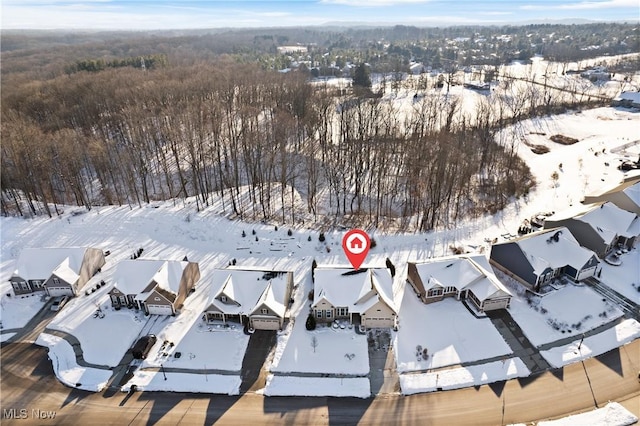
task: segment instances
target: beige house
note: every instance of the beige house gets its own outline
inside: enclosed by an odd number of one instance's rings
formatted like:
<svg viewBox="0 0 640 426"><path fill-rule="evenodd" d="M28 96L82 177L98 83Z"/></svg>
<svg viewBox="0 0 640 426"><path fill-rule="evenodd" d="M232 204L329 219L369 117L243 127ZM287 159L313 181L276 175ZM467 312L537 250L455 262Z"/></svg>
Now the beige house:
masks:
<svg viewBox="0 0 640 426"><path fill-rule="evenodd" d="M200 277L199 265L196 262L143 259L121 261L118 265L112 279L114 286L109 292L112 305L116 310L123 307L141 309L146 313L157 315L174 315L182 306L185 299Z"/></svg>
<svg viewBox="0 0 640 426"><path fill-rule="evenodd" d="M607 202L611 202L621 209L634 213L640 217L640 176L634 176L624 180L622 183L610 189L588 195L583 201L584 204L589 204Z"/></svg>
<svg viewBox="0 0 640 426"><path fill-rule="evenodd" d="M104 251L96 248L76 247L67 247L65 248L27 248L22 251L18 259L16 269L9 280L16 295L38 292L44 292L51 296L76 296L85 284L96 274L105 263Z"/></svg>
<svg viewBox="0 0 640 426"><path fill-rule="evenodd" d="M250 327L254 329L277 330L283 328L287 309L289 305L293 286L293 273L289 271L273 271L227 268L228 269L215 270L212 275L212 281L209 300L202 319L209 323L220 321L224 323L233 322Z"/></svg>
<svg viewBox="0 0 640 426"><path fill-rule="evenodd" d="M318 266L313 270L314 284L314 295L311 310L317 322L330 322L337 319L345 319L356 325L361 325L367 328L396 328L398 311L394 298L393 278L388 268L362 268L356 271L348 267L325 266Z"/></svg>
<svg viewBox="0 0 640 426"><path fill-rule="evenodd" d="M439 258L423 262L409 262L407 279L416 294L422 302L427 304L439 301L447 297L454 297L459 300L468 301L480 312L508 308L512 297L511 292L496 278L486 257L482 255L468 256L463 255Z"/></svg>

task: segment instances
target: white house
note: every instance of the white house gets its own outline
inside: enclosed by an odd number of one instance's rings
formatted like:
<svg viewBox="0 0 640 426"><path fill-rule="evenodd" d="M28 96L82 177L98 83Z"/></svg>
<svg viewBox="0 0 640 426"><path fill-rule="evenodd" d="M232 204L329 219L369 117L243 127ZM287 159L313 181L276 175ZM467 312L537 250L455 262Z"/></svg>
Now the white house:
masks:
<svg viewBox="0 0 640 426"><path fill-rule="evenodd" d="M16 295L40 291L44 291L51 296L60 296L64 295L75 296L92 276L104 265L105 261L104 253L100 249L83 247L66 247L64 248L27 248L23 249L18 259L15 271L9 280Z"/></svg>
<svg viewBox="0 0 640 426"><path fill-rule="evenodd" d="M245 324L254 329L279 330L283 327L293 285L293 273L289 271L275 271L228 268L213 271L211 282L209 301L204 312L204 319L209 322L213 321L234 322Z"/></svg>
<svg viewBox="0 0 640 426"><path fill-rule="evenodd" d="M356 271L349 267L329 266L317 266L313 271L314 283L313 303L311 307L313 314L318 322L330 322L336 319L347 319L353 324L358 324L368 328L393 328L397 326L398 305L394 300L394 291L393 278L388 268L362 268Z"/></svg>
<svg viewBox="0 0 640 426"><path fill-rule="evenodd" d="M509 307L512 295L510 291L496 278L488 261L484 255L469 256L463 255L439 258L421 262L409 262L407 279L422 302L427 304L439 301L446 297L454 297L458 299L471 301L477 310L481 312L499 309L505 309Z"/></svg>
<svg viewBox="0 0 640 426"><path fill-rule="evenodd" d="M186 297L200 277L199 266L196 262L146 259L139 259L135 260L124 260L116 265L116 269L112 277L113 287L109 292L112 306L117 309L124 307L142 309L148 314L165 315L174 315L181 307Z"/></svg>

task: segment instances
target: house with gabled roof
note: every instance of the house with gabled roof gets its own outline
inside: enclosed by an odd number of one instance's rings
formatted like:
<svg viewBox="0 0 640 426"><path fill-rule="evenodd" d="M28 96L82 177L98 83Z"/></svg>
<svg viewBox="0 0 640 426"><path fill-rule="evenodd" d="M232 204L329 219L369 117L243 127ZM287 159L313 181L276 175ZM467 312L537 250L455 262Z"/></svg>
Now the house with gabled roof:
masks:
<svg viewBox="0 0 640 426"><path fill-rule="evenodd" d="M234 322L248 326L254 329L277 330L283 328L293 286L293 273L289 271L272 271L256 269L243 269L230 267L213 271L212 275L209 300L203 316L206 322L222 321L223 323Z"/></svg>
<svg viewBox="0 0 640 426"><path fill-rule="evenodd" d="M98 272L105 263L104 251L96 248L80 247L64 247L62 248L27 248L23 249L18 259L15 271L9 280L16 295L37 292L44 292L51 296L76 296L89 279Z"/></svg>
<svg viewBox="0 0 640 426"><path fill-rule="evenodd" d="M350 323L368 328L393 328L397 326L398 305L395 301L393 278L388 268L361 268L357 270L346 267L328 265L315 267L313 271L314 289L314 295L311 310L317 322L330 322L336 319L347 319Z"/></svg>
<svg viewBox="0 0 640 426"><path fill-rule="evenodd" d="M125 260L116 265L116 269L112 278L113 287L109 292L112 305L116 310L124 307L142 309L146 314L165 315L175 315L182 306L184 301L200 277L199 265L195 262L146 259L138 259L134 260Z"/></svg>
<svg viewBox="0 0 640 426"><path fill-rule="evenodd" d="M633 247L636 239L640 234L640 220L636 214L624 210L610 202L588 205L579 205L572 208L555 214L547 218L544 223L544 229L565 227L569 229L580 245L593 251L601 258L606 257L611 251L619 246Z"/></svg>
<svg viewBox="0 0 640 426"><path fill-rule="evenodd" d="M446 297L454 297L459 300L470 301L479 312L508 308L512 297L511 292L496 278L488 261L484 255L461 255L432 259L422 262L408 262L408 271L407 280L416 294L423 303L427 304L439 301Z"/></svg>
<svg viewBox="0 0 640 426"><path fill-rule="evenodd" d="M583 203L585 204L589 204L605 202L610 202L622 209L640 216L640 175L630 177L614 187L585 196Z"/></svg>
<svg viewBox="0 0 640 426"><path fill-rule="evenodd" d="M492 245L489 261L493 266L524 285L527 289L537 292L543 285L560 276L566 276L574 281L578 282L595 275L599 262L595 253L581 246L575 238L567 228L563 227L533 233L502 243Z"/></svg>

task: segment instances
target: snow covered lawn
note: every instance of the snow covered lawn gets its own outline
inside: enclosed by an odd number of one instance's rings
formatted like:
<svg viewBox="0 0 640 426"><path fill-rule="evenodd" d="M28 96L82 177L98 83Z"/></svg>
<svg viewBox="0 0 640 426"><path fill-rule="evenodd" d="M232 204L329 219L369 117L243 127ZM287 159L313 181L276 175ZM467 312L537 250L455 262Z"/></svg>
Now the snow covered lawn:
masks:
<svg viewBox="0 0 640 426"><path fill-rule="evenodd" d="M74 351L70 344L62 338L45 333L41 333L35 344L49 348L48 355L52 363L54 371L58 379L64 384L71 387L86 390L99 392L105 387L112 374L112 370L106 370L82 367L76 363Z"/></svg>
<svg viewBox="0 0 640 426"><path fill-rule="evenodd" d="M523 297L513 297L509 311L533 345L538 346L571 336L578 336L587 331L612 321L623 315L622 311L607 301L603 301L603 297L596 293L585 285L578 285L568 284L558 290L553 291L542 297L530 295L531 304Z"/></svg>
<svg viewBox="0 0 640 426"><path fill-rule="evenodd" d="M616 402L609 402L606 406L587 412L570 416L555 420L545 421L541 421L536 424L539 426L578 426L582 425L599 426L621 426L632 425L638 421L638 417Z"/></svg>
<svg viewBox="0 0 640 426"><path fill-rule="evenodd" d="M319 373L365 375L369 373L368 349L366 335L356 334L353 328L335 329L319 323L316 330L310 331L306 330L305 323L307 315L304 311L297 318L285 346L278 342L277 351L274 357L270 371L275 372L286 372ZM314 336L316 340L316 348L312 346Z"/></svg>
<svg viewBox="0 0 640 426"><path fill-rule="evenodd" d="M640 305L640 251L637 247L632 250L620 256L622 263L620 266L616 266L610 265L605 262L601 262L602 272L600 279L605 285L625 296L636 303Z"/></svg>
<svg viewBox="0 0 640 426"><path fill-rule="evenodd" d="M593 336L587 337L580 344L581 338L578 338L570 344L553 348L549 350L540 352L544 357L553 367L559 367L585 359L599 355L608 351L624 345L640 337L640 323L632 319L629 319L624 321L612 328Z"/></svg>
<svg viewBox="0 0 640 426"><path fill-rule="evenodd" d="M42 308L45 303L42 298L43 294L40 292L31 294L15 296L12 291L11 286L6 286L2 285L2 294L0 297L0 323L3 329L23 328L31 318ZM8 292L12 296L7 296Z"/></svg>
<svg viewBox="0 0 640 426"><path fill-rule="evenodd" d="M368 378L364 377L350 378L327 378L305 377L279 376L270 374L267 378L266 383L266 387L263 392L266 396L289 396L293 395L302 396L327 396L368 398L370 395L370 384Z"/></svg>
<svg viewBox="0 0 640 426"><path fill-rule="evenodd" d="M402 374L399 375L401 391L405 395L427 392L432 392L440 388L444 390L476 386L519 377L526 377L531 373L519 358L510 358L503 361L496 361L484 364L473 366L448 369L428 373Z"/></svg>
<svg viewBox="0 0 640 426"><path fill-rule="evenodd" d="M131 386L135 384L138 390L145 391L160 391L183 392L204 393L238 395L242 378L238 375L196 374L167 372L163 375L162 371L138 370L127 384L120 389L123 391L129 391Z"/></svg>
<svg viewBox="0 0 640 426"><path fill-rule="evenodd" d="M177 344L169 357L164 362L165 367L199 369L214 369L240 372L249 337L245 335L241 327L224 329L206 325L199 319ZM182 353L180 359L174 356L176 352Z"/></svg>
<svg viewBox="0 0 640 426"><path fill-rule="evenodd" d="M488 318L477 319L467 310L460 301L450 298L426 305L419 300L409 286L405 290L399 316L399 331L395 334L394 345L398 372L432 369L472 361L512 354L511 350ZM428 350L428 359L418 361L415 350L418 345Z"/></svg>

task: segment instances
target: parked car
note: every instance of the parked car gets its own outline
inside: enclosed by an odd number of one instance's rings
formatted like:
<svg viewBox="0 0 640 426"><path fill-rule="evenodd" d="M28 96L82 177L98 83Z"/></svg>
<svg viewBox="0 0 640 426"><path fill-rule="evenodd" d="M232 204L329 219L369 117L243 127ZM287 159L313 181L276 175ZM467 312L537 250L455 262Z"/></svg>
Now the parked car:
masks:
<svg viewBox="0 0 640 426"><path fill-rule="evenodd" d="M69 298L69 296L59 296L54 299L53 304L52 304L50 309L53 311L58 311L68 302Z"/></svg>
<svg viewBox="0 0 640 426"><path fill-rule="evenodd" d="M152 334L145 336L141 337L134 345L132 349L132 354L135 359L146 359L149 352L157 340L156 336Z"/></svg>

